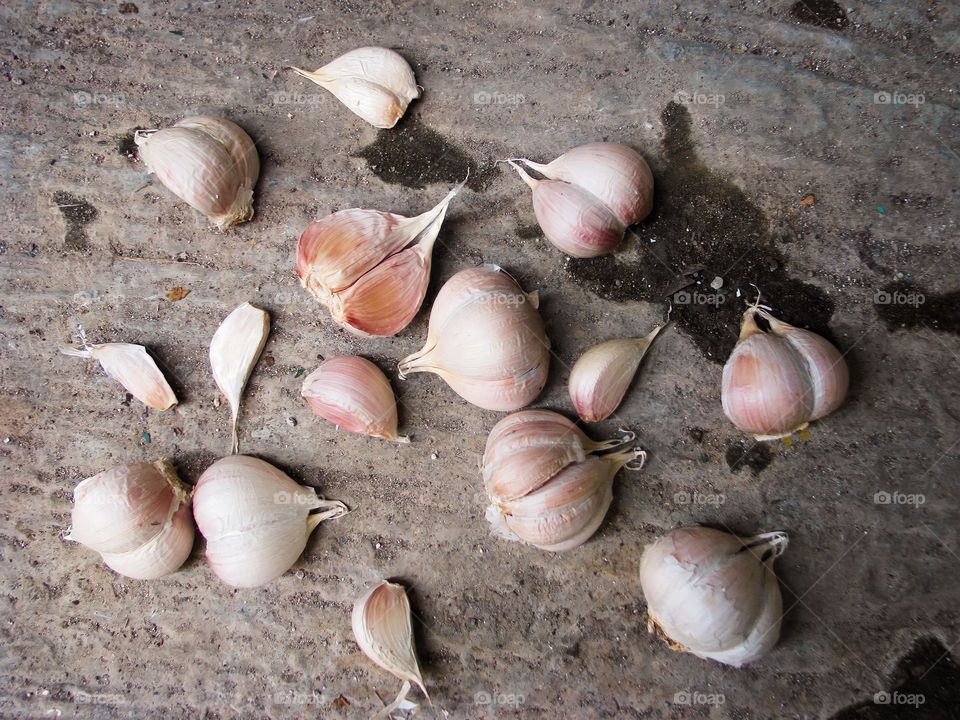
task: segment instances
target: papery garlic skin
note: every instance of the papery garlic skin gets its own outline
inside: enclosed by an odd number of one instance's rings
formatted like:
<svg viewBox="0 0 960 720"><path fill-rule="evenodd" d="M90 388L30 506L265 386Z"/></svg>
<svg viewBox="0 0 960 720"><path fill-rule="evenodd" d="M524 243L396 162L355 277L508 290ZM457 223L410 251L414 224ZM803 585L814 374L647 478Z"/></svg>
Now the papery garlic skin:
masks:
<svg viewBox="0 0 960 720"><path fill-rule="evenodd" d="M125 343L110 343L90 345L85 343L84 349L62 348L61 353L71 356L95 359L109 376L121 384L129 393L149 407L159 410L166 410L174 408L178 402L177 398L156 363L143 346Z"/></svg>
<svg viewBox="0 0 960 720"><path fill-rule="evenodd" d="M665 637L673 649L738 667L761 658L773 649L778 640L782 610L782 600L778 582L772 568L774 560L787 548L787 534L777 532L742 538L706 527L689 527L675 530L660 538L645 549L640 566L640 581L648 606L650 632Z"/></svg>
<svg viewBox="0 0 960 720"><path fill-rule="evenodd" d="M232 452L238 452L238 441L237 424L242 393L269 335L270 325L269 313L246 302L233 310L217 329L211 341L209 354L213 376L219 389L227 397L231 410L232 426Z"/></svg>
<svg viewBox="0 0 960 720"><path fill-rule="evenodd" d="M450 202L464 188L463 182L452 189L437 205L421 215L411 218L375 210L353 209L339 211L312 223L304 230L298 243L296 269L301 283L328 308L333 319L345 329L362 336L392 336L404 329L414 318L422 305L429 282L433 248Z"/></svg>
<svg viewBox="0 0 960 720"><path fill-rule="evenodd" d="M778 320L760 306L752 306L745 312L739 340L723 369L721 398L725 414L738 428L760 440L770 440L788 436L806 427L808 423L825 416L840 407L845 399L849 381L849 371L841 354L830 342L820 336ZM755 321L759 316L770 326L766 333Z"/></svg>
<svg viewBox="0 0 960 720"><path fill-rule="evenodd" d="M106 564L120 574L137 579L153 579L167 575L178 569L191 553L194 537L194 528L190 510L190 493L168 461L162 460L153 464L137 463L116 467L86 479L75 487L71 529L66 538L80 543L98 552Z"/></svg>
<svg viewBox="0 0 960 720"><path fill-rule="evenodd" d="M439 292L431 310L426 344L420 351L405 358L399 365L401 379L412 373L427 372L437 374L464 399L484 409L503 411L517 410L533 401L545 386L549 364L549 343L542 319L537 311L538 301L536 293L525 293L514 279L497 266L488 264L459 272L447 281Z"/></svg>
<svg viewBox="0 0 960 720"><path fill-rule="evenodd" d="M226 119L212 116L196 116L182 119L168 129L137 131L135 137L140 157L149 170L173 193L209 218L222 230L253 218L253 191L259 175L259 157L253 141L243 129Z"/></svg>
<svg viewBox="0 0 960 720"><path fill-rule="evenodd" d="M420 89L416 82L413 70L404 58L393 50L380 47L361 47L348 52L313 72L291 67L298 74L327 89L350 110L374 127L384 129L393 128L405 112L410 102L420 96Z"/></svg>
<svg viewBox="0 0 960 720"><path fill-rule="evenodd" d="M580 418L586 422L599 422L609 417L620 405L649 347L663 326L658 326L646 337L609 340L587 350L574 364L568 382L569 394Z"/></svg>
<svg viewBox="0 0 960 720"><path fill-rule="evenodd" d="M216 462L200 476L194 492L193 513L199 530L206 540L206 558L211 568L222 581L235 587L255 587L276 579L292 566L303 552L309 536L322 520L343 516L348 510L342 502L319 499L314 488L299 485L278 469L263 460L249 456L231 455Z"/></svg>
<svg viewBox="0 0 960 720"><path fill-rule="evenodd" d="M398 418L395 396L387 378L377 366L365 358L354 356L341 356L326 360L303 380L301 394L316 415L322 417L351 432L397 442L408 442L408 438L401 438L397 432Z"/></svg>

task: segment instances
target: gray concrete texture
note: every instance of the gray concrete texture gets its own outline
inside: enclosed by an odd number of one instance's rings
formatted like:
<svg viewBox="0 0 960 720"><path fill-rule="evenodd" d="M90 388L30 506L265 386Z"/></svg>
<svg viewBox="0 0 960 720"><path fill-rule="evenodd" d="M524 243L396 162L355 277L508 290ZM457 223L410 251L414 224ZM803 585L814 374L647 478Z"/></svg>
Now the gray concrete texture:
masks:
<svg viewBox="0 0 960 720"><path fill-rule="evenodd" d="M419 656L436 707L456 718L670 718L957 717L960 565L957 514L960 432L957 219L958 5L949 2L515 3L11 2L0 8L0 273L0 404L0 569L0 715L33 717L368 717L393 697L400 683L366 659L353 641L349 619L353 598L382 577L410 586ZM565 384L573 360L595 341L647 332L664 317L670 292L684 276L702 294L716 275L724 279L722 303L677 305L616 418L586 428L597 440L631 427L651 456L645 471L618 476L613 507L598 534L580 549L557 555L490 537L478 464L487 432L502 415L467 405L434 375L396 379L395 361L422 347L431 299L451 274L482 261L498 263L540 294L554 354L549 385L535 404L572 415ZM353 509L347 517L322 524L291 571L263 588L239 591L221 584L204 563L202 539L181 571L156 582L131 581L112 573L91 551L65 540L75 483L113 465L169 456L188 483L230 449L229 414L208 371L207 344L226 312L246 300L270 310L273 332L245 393L240 446ZM787 611L780 645L765 659L740 671L674 652L647 631L637 566L644 544L670 529L696 522L750 533L786 530L792 543L777 565ZM396 338L362 339L342 331L297 283L293 268L296 240L308 222L340 208L367 207L415 215L436 203L469 169L471 185L454 201L440 235L426 309ZM845 352L853 377L848 403L794 442L756 445L724 419L719 378L753 282L781 318L826 334ZM576 144L601 139L628 143L648 158L657 181L656 208L611 258L571 262L537 230L528 190L499 160L520 155L546 162ZM226 115L257 141L263 165L253 221L222 234L147 175L132 146L133 129L166 126L196 112ZM324 357L350 353L368 356L389 373L399 397L406 447L347 434L312 416L299 396L300 378ZM317 67L355 46L394 47L410 61L425 92L396 129L379 133L285 66ZM148 411L91 363L59 355L81 323L91 341L144 343L158 357L182 401L173 412Z"/></svg>

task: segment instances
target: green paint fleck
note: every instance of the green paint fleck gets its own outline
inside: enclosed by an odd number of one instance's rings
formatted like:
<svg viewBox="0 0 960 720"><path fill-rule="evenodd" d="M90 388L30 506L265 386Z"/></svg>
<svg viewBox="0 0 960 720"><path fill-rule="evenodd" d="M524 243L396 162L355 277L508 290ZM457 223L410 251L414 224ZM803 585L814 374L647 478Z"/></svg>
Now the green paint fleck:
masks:
<svg viewBox="0 0 960 720"><path fill-rule="evenodd" d="M149 432L144 431L141 433L141 437L144 443L149 444L151 441L151 436Z"/></svg>
<svg viewBox="0 0 960 720"><path fill-rule="evenodd" d="M885 215L887 211L885 207L881 206L880 205L877 209L878 213L882 214L880 215Z"/></svg>
<svg viewBox="0 0 960 720"><path fill-rule="evenodd" d="M707 454L702 454L700 457L700 462L702 463L706 463L710 462L710 458Z"/></svg>
<svg viewBox="0 0 960 720"><path fill-rule="evenodd" d="M300 367L299 366L295 373L295 378L299 378L300 377L304 374L306 368Z"/></svg>
<svg viewBox="0 0 960 720"><path fill-rule="evenodd" d="M183 32L179 30L169 30L170 34L180 37L181 37L185 36Z"/></svg>

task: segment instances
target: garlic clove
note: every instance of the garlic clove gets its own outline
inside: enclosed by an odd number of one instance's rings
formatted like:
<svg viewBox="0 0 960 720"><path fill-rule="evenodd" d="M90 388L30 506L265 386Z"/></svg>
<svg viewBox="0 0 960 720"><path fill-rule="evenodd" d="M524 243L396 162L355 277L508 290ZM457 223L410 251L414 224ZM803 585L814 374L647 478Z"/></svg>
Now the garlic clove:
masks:
<svg viewBox="0 0 960 720"><path fill-rule="evenodd" d="M192 514L189 505L183 504L164 525L162 530L144 545L123 553L102 553L101 557L110 568L122 575L136 579L155 579L172 573L182 565L191 553L195 535Z"/></svg>
<svg viewBox="0 0 960 720"><path fill-rule="evenodd" d="M656 336L664 326L658 326L649 334L642 338L615 339L601 343L587 350L574 364L568 382L569 394L580 418L587 422L599 422L609 417L620 405L636 373L643 358Z"/></svg>
<svg viewBox="0 0 960 720"><path fill-rule="evenodd" d="M429 695L425 687L417 660L414 646L410 606L404 586L384 581L368 591L356 601L352 612L351 623L355 638L363 653L380 667L404 681L400 693L392 704L378 714L387 716L403 702L410 688L410 683L415 683L429 701Z"/></svg>
<svg viewBox="0 0 960 720"><path fill-rule="evenodd" d="M408 438L401 438L397 433L398 420L395 396L388 380L376 365L364 358L353 356L342 356L328 359L304 379L301 393L315 414L351 432L398 442L409 442Z"/></svg>
<svg viewBox="0 0 960 720"><path fill-rule="evenodd" d="M312 73L292 66L293 71L328 90L350 110L373 126L384 129L393 128L405 112L410 102L420 96L420 89L416 82L413 70L403 57L394 51L379 47L362 47L348 52Z"/></svg>
<svg viewBox="0 0 960 720"><path fill-rule="evenodd" d="M253 192L259 173L259 158L253 141L241 127L223 118L207 116L187 117L168 129L136 131L135 138L141 158L149 170L173 193L212 220L222 230L253 218Z"/></svg>
<svg viewBox="0 0 960 720"><path fill-rule="evenodd" d="M110 343L95 345L86 345L84 349L62 348L61 353L71 356L96 359L107 374L122 385L129 393L149 407L160 410L171 409L177 405L177 398L153 359L142 345L122 343Z"/></svg>
<svg viewBox="0 0 960 720"><path fill-rule="evenodd" d="M230 313L218 328L212 339L209 352L212 371L218 387L227 398L230 405L232 418L232 452L238 452L237 421L242 393L269 335L270 319L267 312L248 303L243 303Z"/></svg>

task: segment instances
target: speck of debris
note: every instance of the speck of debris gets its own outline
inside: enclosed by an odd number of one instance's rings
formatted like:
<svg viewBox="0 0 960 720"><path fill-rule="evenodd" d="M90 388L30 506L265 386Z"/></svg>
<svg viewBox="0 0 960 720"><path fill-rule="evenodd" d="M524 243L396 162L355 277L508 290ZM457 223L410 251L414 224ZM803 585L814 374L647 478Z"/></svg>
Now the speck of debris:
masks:
<svg viewBox="0 0 960 720"><path fill-rule="evenodd" d="M294 377L297 378L301 377L304 373L306 368L300 367L299 366L295 373Z"/></svg>
<svg viewBox="0 0 960 720"><path fill-rule="evenodd" d="M291 416L286 419L287 424L293 427L297 426L298 422L296 418Z"/></svg>
<svg viewBox="0 0 960 720"><path fill-rule="evenodd" d="M131 2L126 2L119 5L119 12L122 14L135 14L139 12L137 5Z"/></svg>
<svg viewBox="0 0 960 720"><path fill-rule="evenodd" d="M430 456L432 460L437 460L439 457L438 453L434 452Z"/></svg>
<svg viewBox="0 0 960 720"><path fill-rule="evenodd" d="M722 287L724 282L722 277L718 276L714 278L710 284L710 287L714 290L718 290Z"/></svg>
<svg viewBox="0 0 960 720"><path fill-rule="evenodd" d="M145 431L141 432L141 437L144 443L147 444L151 443L151 437L150 433L149 433Z"/></svg>
<svg viewBox="0 0 960 720"><path fill-rule="evenodd" d="M802 206L813 206L816 202L816 195L811 193L806 195L799 201Z"/></svg>

